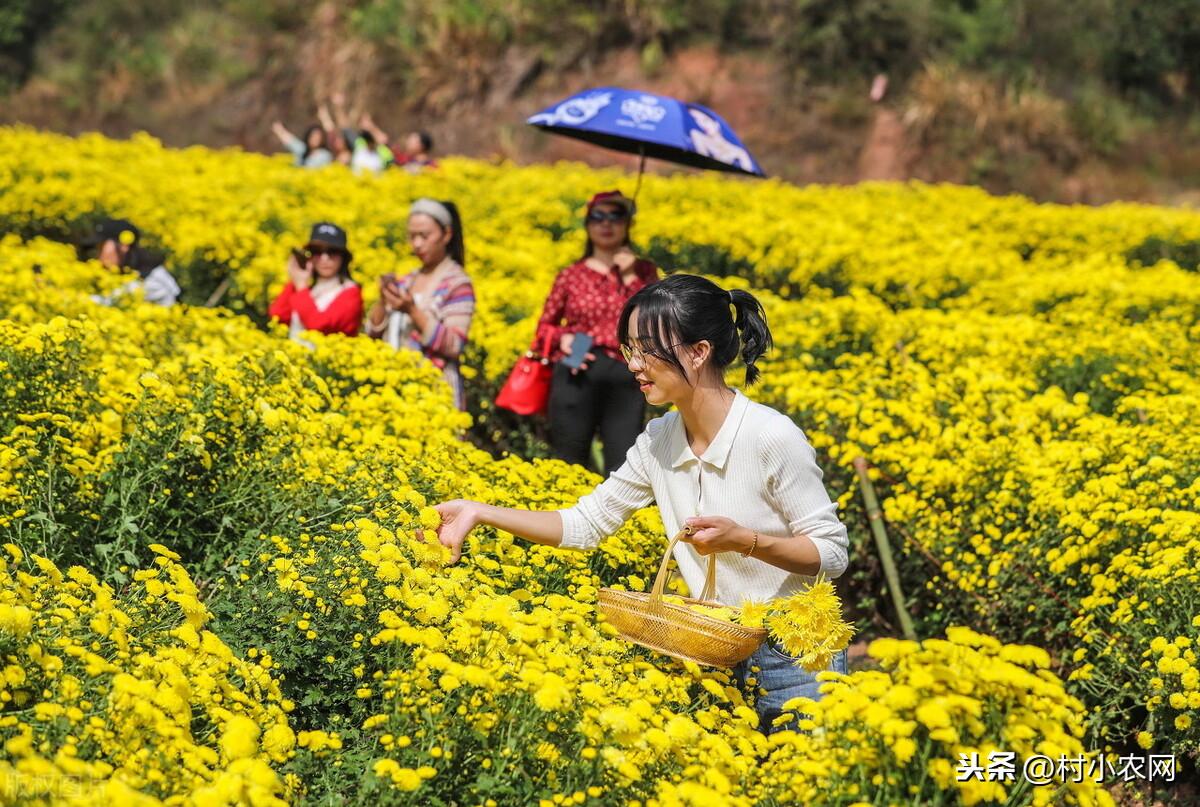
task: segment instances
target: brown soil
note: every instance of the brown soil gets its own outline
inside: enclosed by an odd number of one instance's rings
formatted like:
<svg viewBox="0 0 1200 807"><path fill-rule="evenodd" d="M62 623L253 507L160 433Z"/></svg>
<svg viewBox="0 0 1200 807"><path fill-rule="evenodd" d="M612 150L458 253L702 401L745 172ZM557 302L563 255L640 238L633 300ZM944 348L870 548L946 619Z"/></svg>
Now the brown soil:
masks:
<svg viewBox="0 0 1200 807"><path fill-rule="evenodd" d="M906 132L899 116L891 108L879 107L875 113L858 164L858 177L859 181L878 180L902 180L908 177L905 155L906 145Z"/></svg>
<svg viewBox="0 0 1200 807"><path fill-rule="evenodd" d="M333 3L313 18L304 49L286 60L264 53L260 72L232 85L176 85L143 98L128 75L110 75L97 86L96 102L78 110L57 86L36 78L0 109L0 122L19 122L70 133L98 130L119 138L145 129L174 147L199 143L267 151L279 150L269 127L278 118L297 131L313 120L317 101L343 92L352 115L370 110L378 123L398 140L409 130L420 128L432 132L438 153L528 162L579 160L592 165L636 168L636 158L534 130L523 123L526 116L586 87L608 85L646 89L703 103L722 113L769 174L798 183L850 183L866 179L916 179L978 183L995 192L1021 192L1042 200L1097 203L1119 198L1187 204L1200 202L1186 178L1200 176L1200 146L1181 147L1165 130L1155 149L1159 179L1150 178L1137 152L1103 160L1073 155L1066 166L1039 152L1035 143L1013 160L1011 142L999 166L1024 165L1023 173L978 173L972 153L952 154L926 132L912 132L905 98L873 106L867 98L868 85L837 89L793 86L775 64L749 53L722 53L710 47L694 47L673 53L648 75L636 50L618 48L595 59L582 50L550 65L535 52L513 47L501 53L460 56L424 66L420 80L429 91L399 99L390 95L374 48L337 37L321 14L335 14ZM649 161L647 171L691 170ZM326 65L309 80L297 65ZM979 141L972 146L984 154L991 144Z"/></svg>

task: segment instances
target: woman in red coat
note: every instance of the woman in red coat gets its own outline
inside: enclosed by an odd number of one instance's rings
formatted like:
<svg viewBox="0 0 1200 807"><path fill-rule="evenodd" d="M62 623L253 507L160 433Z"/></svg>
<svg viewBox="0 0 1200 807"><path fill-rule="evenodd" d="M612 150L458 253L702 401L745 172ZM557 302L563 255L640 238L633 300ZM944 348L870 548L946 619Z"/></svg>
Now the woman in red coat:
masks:
<svg viewBox="0 0 1200 807"><path fill-rule="evenodd" d="M300 264L294 252L287 265L289 282L268 309L272 319L288 323L290 336L296 340L304 330L314 330L325 334L342 333L352 336L358 333L363 314L362 288L350 278L350 265L353 254L348 250L345 230L331 223L323 222L313 226L308 243L303 247L304 265Z"/></svg>
<svg viewBox="0 0 1200 807"><path fill-rule="evenodd" d="M539 344L549 335L552 346L550 358L555 363L548 406L551 443L557 457L574 464L589 465L593 437L598 434L603 446L603 471L607 476L620 467L644 426L645 399L621 352L616 328L623 305L639 290L658 281L658 269L652 261L635 256L630 244L630 233L635 207L633 201L616 190L595 194L587 205L586 225L587 241L584 255L576 262L558 273L538 323L537 338ZM591 337L590 349L582 366L573 370L560 360L570 355L578 333Z"/></svg>

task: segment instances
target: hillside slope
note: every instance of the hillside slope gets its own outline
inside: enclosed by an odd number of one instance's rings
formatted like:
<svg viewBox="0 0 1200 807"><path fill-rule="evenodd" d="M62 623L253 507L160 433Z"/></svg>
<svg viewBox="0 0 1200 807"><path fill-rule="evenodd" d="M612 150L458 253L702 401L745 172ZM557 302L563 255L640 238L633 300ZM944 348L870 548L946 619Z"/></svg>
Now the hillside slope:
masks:
<svg viewBox="0 0 1200 807"><path fill-rule="evenodd" d="M296 130L315 118L317 104L341 93L354 116L369 109L384 129L398 136L417 127L432 132L439 152L526 162L561 159L632 166L631 159L536 133L521 123L528 114L580 88L607 83L662 92L709 104L729 119L769 173L801 184L911 178L979 184L994 192L1020 192L1042 200L1096 203L1119 198L1191 204L1200 175L1200 140L1194 120L1199 71L1189 61L1187 16L1170 16L1180 3L1159 3L1153 17L1114 7L1106 0L1051 5L1034 16L1020 2L972 4L969 11L953 0L804 2L606 3L454 1L430 10L399 0L281 2L105 0L1 0L0 94L0 122L22 122L71 134L95 129L116 137L146 129L169 145L234 145L263 152L278 149L269 125L278 118ZM893 86L880 105L867 98L871 80L882 70Z"/></svg>

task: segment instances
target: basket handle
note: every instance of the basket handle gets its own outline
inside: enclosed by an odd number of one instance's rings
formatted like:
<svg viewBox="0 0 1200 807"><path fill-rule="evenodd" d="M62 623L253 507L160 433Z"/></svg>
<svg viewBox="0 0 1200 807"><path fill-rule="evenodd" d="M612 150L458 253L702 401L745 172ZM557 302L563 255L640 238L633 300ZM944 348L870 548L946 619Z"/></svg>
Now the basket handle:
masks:
<svg viewBox="0 0 1200 807"><path fill-rule="evenodd" d="M694 532L691 526L685 526L670 541L661 563L650 594L649 601L653 603L661 601L666 581L669 561L672 556L675 545L685 536L689 536ZM708 560L705 583L699 599L709 601L715 594L716 564L716 552L708 556Z"/></svg>

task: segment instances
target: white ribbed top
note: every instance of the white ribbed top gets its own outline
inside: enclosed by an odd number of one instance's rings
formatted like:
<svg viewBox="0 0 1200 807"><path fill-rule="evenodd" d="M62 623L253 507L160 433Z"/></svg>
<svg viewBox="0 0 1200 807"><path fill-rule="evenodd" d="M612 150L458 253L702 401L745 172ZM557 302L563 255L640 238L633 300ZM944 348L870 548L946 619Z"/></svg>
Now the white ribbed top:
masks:
<svg viewBox="0 0 1200 807"><path fill-rule="evenodd" d="M763 535L804 535L814 542L821 556L821 572L828 577L841 576L848 564L848 536L822 481L815 451L795 422L773 409L750 400L737 390L735 400L714 440L698 459L692 452L678 410L651 421L628 453L625 464L571 508L559 511L563 520L562 548L591 549L618 529L636 510L657 502L668 537L678 533L687 518L695 516L724 516ZM716 600L736 607L742 600L766 601L802 590L815 580L730 551L718 554ZM704 582L706 561L692 546L679 542L673 554L693 596L698 596Z"/></svg>

